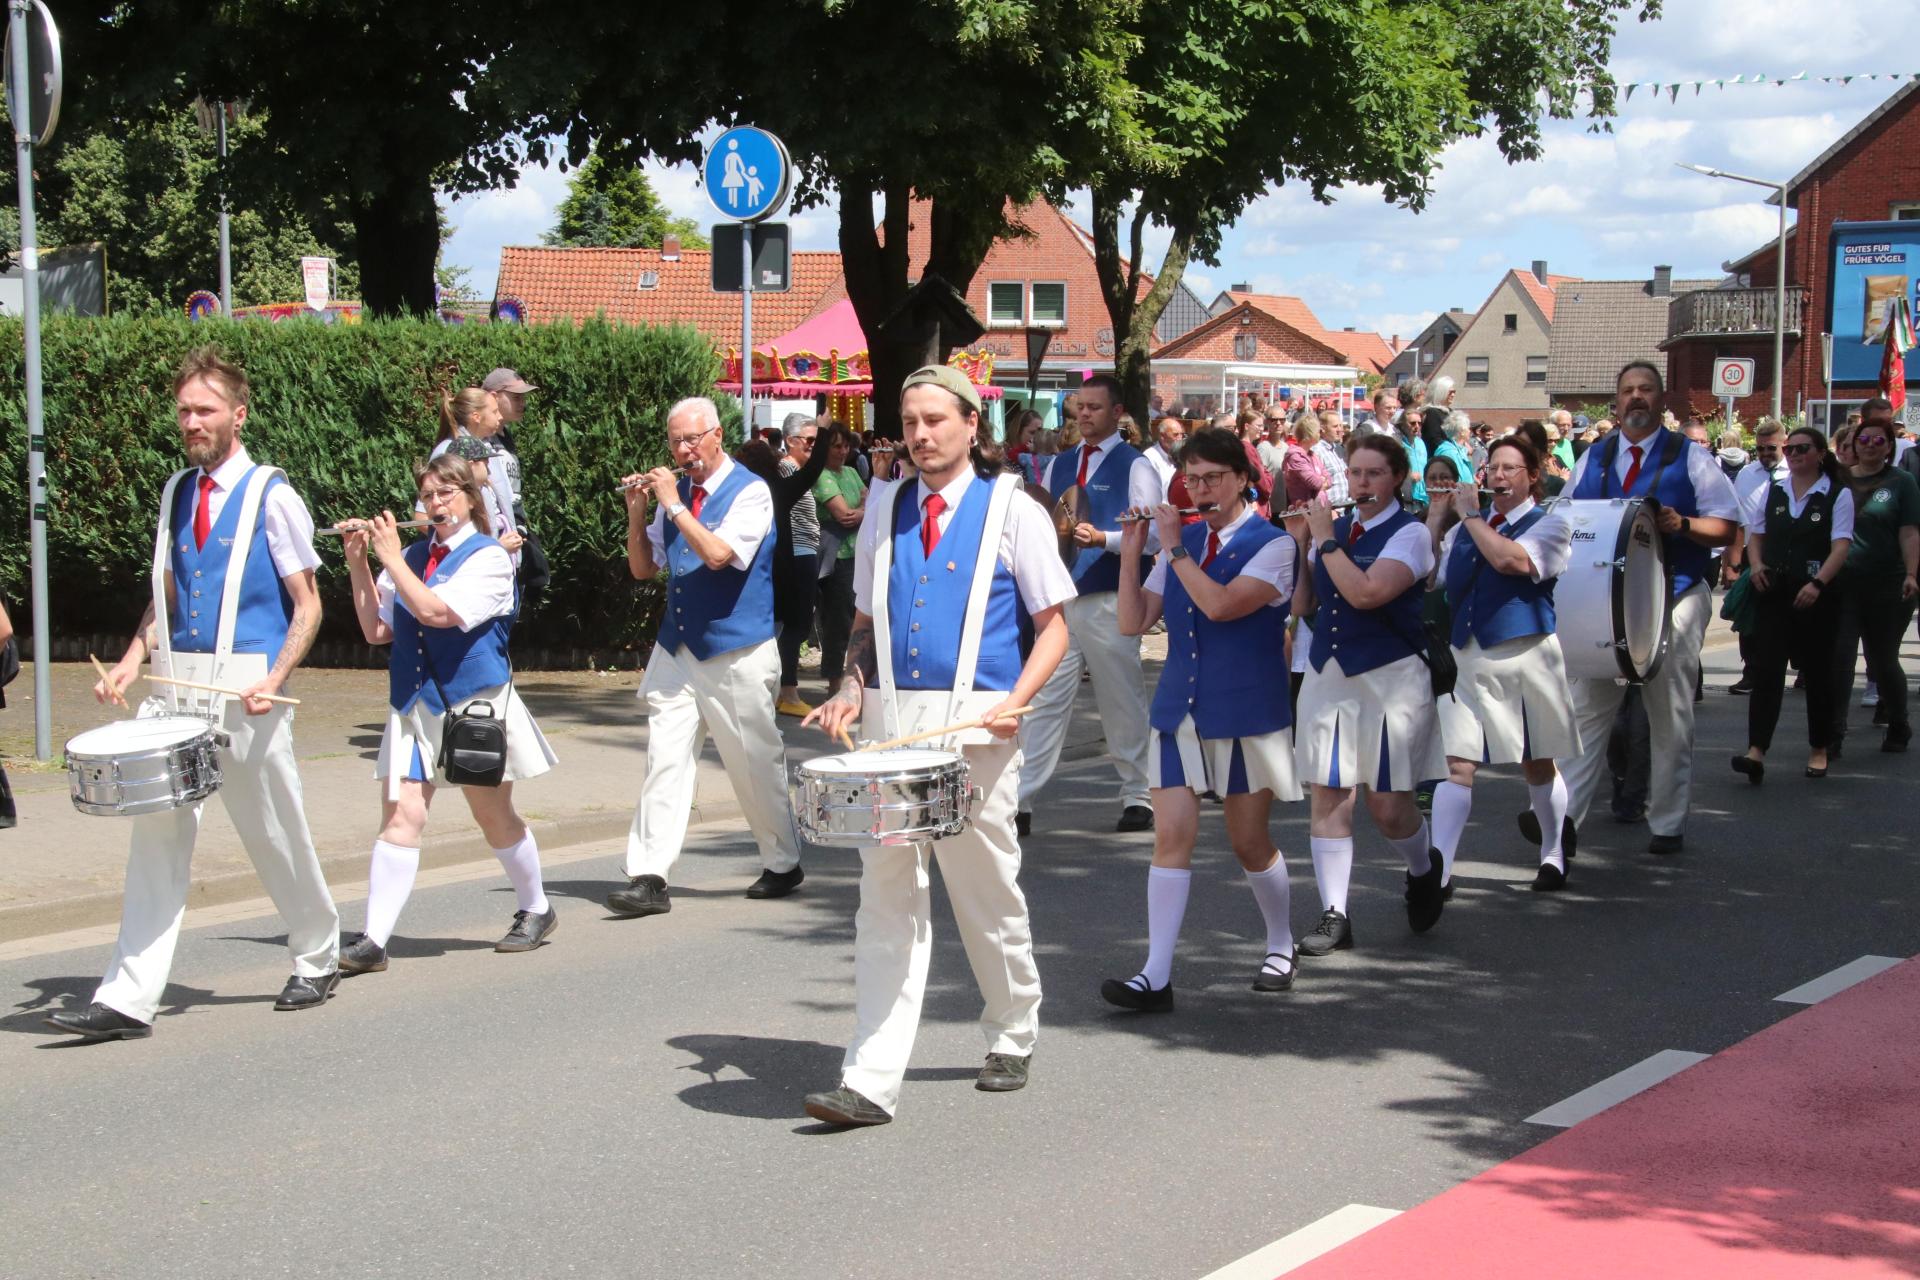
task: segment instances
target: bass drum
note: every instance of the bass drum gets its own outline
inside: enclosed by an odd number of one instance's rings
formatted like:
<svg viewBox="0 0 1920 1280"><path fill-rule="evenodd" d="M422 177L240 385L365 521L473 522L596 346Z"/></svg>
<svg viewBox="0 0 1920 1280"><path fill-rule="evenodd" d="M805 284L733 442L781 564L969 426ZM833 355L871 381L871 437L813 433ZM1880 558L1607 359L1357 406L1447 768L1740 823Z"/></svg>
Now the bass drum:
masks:
<svg viewBox="0 0 1920 1280"><path fill-rule="evenodd" d="M1568 519L1572 529L1572 547L1567 569L1556 581L1554 595L1557 630L1568 676L1646 683L1658 672L1668 653L1671 638L1672 576L1656 521L1657 504L1642 498L1624 499L1559 499L1552 508Z"/></svg>

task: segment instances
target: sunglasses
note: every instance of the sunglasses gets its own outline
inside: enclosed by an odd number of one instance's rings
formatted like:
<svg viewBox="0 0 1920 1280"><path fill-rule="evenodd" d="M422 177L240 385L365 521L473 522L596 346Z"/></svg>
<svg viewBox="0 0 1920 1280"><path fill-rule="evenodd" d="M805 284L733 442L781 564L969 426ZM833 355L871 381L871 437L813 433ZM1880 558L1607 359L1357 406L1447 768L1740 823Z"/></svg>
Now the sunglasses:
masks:
<svg viewBox="0 0 1920 1280"><path fill-rule="evenodd" d="M1813 450L1815 446L1810 442L1796 442L1784 445L1782 451L1789 456L1800 456Z"/></svg>
<svg viewBox="0 0 1920 1280"><path fill-rule="evenodd" d="M1887 447L1889 442L1888 437L1877 433L1872 435L1860 434L1855 436L1854 443L1856 447Z"/></svg>

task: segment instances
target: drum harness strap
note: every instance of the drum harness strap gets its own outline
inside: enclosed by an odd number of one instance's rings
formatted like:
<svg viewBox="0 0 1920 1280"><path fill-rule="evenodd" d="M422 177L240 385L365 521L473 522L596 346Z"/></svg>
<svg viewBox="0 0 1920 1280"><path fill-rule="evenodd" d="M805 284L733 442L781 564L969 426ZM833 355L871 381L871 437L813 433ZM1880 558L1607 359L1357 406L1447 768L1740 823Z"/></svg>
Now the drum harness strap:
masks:
<svg viewBox="0 0 1920 1280"><path fill-rule="evenodd" d="M1665 470L1680 458L1687 441L1677 433L1669 431L1661 455L1647 489L1647 496L1657 504L1658 489ZM1619 455L1621 435L1618 431L1611 433L1601 448L1602 482L1601 497L1608 498L1614 496L1611 492L1615 482L1613 472ZM1632 497L1623 492L1622 497Z"/></svg>
<svg viewBox="0 0 1920 1280"><path fill-rule="evenodd" d="M1018 484L1017 478L1003 473L990 481L990 501L973 570L952 688L947 699L946 724L961 718L965 702L971 694L991 582L1012 499ZM890 611L887 590L891 569L894 518L901 487L919 482L903 480L890 485L879 504L881 522L873 562L873 581L875 585L874 639L881 698L882 725L888 738L902 735L902 730L892 661Z"/></svg>

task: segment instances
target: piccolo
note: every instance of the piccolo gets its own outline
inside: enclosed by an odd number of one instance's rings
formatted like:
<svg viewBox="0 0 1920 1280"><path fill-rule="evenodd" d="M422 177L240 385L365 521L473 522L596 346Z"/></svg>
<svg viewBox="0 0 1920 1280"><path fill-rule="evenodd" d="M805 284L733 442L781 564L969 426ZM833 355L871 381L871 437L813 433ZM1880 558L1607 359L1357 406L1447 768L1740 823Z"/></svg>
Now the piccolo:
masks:
<svg viewBox="0 0 1920 1280"><path fill-rule="evenodd" d="M1463 487L1476 493L1500 496L1508 494L1512 490L1505 488L1492 488L1484 486L1474 485L1463 486L1458 484L1451 486L1428 486L1428 496L1450 496Z"/></svg>
<svg viewBox="0 0 1920 1280"><path fill-rule="evenodd" d="M1331 512L1344 511L1361 505L1358 500L1346 499L1322 504L1313 500L1278 512L1272 518L1278 520L1305 516L1310 510L1321 507Z"/></svg>
<svg viewBox="0 0 1920 1280"><path fill-rule="evenodd" d="M616 486L616 492L625 492L641 487L647 483L646 479L644 475L627 480L624 480ZM671 468L671 473L677 477L686 475L688 469L684 467Z"/></svg>
<svg viewBox="0 0 1920 1280"><path fill-rule="evenodd" d="M355 520L320 528L315 531L318 536L344 536L350 533L364 531L367 527L367 522ZM411 529L432 527L447 520L445 516L433 518L427 518L396 522L395 529Z"/></svg>
<svg viewBox="0 0 1920 1280"><path fill-rule="evenodd" d="M1115 518L1119 524L1149 521L1155 518L1156 508L1132 508L1124 511ZM1217 508L1213 503L1201 506L1176 508L1174 514L1182 516L1202 515Z"/></svg>

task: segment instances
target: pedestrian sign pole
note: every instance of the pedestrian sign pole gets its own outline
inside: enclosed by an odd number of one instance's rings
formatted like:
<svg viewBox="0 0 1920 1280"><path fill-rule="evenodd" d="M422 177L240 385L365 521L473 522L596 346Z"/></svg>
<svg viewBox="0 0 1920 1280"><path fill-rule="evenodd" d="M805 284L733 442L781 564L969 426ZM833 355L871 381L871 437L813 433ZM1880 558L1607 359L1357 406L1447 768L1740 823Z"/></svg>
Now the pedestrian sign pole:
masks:
<svg viewBox="0 0 1920 1280"><path fill-rule="evenodd" d="M786 147L778 137L754 126L736 126L723 132L708 149L702 168L703 182L710 202L723 218L747 224L758 223L777 211L785 200L791 184L792 166ZM751 437L753 426L752 387L753 370L752 301L754 289L753 239L750 225L743 228L741 240L742 272L742 329L741 394L745 434Z"/></svg>

